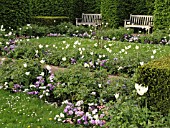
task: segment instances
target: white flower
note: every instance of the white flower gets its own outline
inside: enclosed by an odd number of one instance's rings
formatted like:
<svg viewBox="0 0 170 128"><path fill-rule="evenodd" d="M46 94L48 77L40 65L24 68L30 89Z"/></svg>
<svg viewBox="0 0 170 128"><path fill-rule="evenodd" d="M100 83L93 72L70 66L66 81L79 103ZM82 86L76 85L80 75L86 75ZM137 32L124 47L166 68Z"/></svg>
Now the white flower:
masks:
<svg viewBox="0 0 170 128"><path fill-rule="evenodd" d="M121 66L117 69L120 70L124 68Z"/></svg>
<svg viewBox="0 0 170 128"><path fill-rule="evenodd" d="M131 45L129 45L128 48L129 50L131 47Z"/></svg>
<svg viewBox="0 0 170 128"><path fill-rule="evenodd" d="M38 50L35 50L36 54L38 54Z"/></svg>
<svg viewBox="0 0 170 128"><path fill-rule="evenodd" d="M37 39L39 39L38 35L36 38Z"/></svg>
<svg viewBox="0 0 170 128"><path fill-rule="evenodd" d="M9 32L8 34L9 36L12 35L12 32Z"/></svg>
<svg viewBox="0 0 170 128"><path fill-rule="evenodd" d="M60 113L60 117L64 118L65 117L63 113Z"/></svg>
<svg viewBox="0 0 170 128"><path fill-rule="evenodd" d="M99 58L102 58L102 55L99 55Z"/></svg>
<svg viewBox="0 0 170 128"><path fill-rule="evenodd" d="M146 87L142 87L140 83L140 85L136 83L135 84L135 89L136 89L138 94L141 95L142 95L148 91L148 86Z"/></svg>
<svg viewBox="0 0 170 128"><path fill-rule="evenodd" d="M9 82L5 82L4 85L7 85L8 83Z"/></svg>
<svg viewBox="0 0 170 128"><path fill-rule="evenodd" d="M66 47L66 49L69 48L70 44L67 44Z"/></svg>
<svg viewBox="0 0 170 128"><path fill-rule="evenodd" d="M98 87L101 88L102 84L98 84Z"/></svg>
<svg viewBox="0 0 170 128"><path fill-rule="evenodd" d="M88 103L89 106L93 106L95 104L93 103Z"/></svg>
<svg viewBox="0 0 170 128"><path fill-rule="evenodd" d="M48 96L51 94L47 93L44 95Z"/></svg>
<svg viewBox="0 0 170 128"><path fill-rule="evenodd" d="M67 41L63 41L63 44L67 43L65 42Z"/></svg>
<svg viewBox="0 0 170 128"><path fill-rule="evenodd" d="M63 104L68 104L69 103L68 100L66 100L61 103Z"/></svg>
<svg viewBox="0 0 170 128"><path fill-rule="evenodd" d="M123 49L121 49L121 52L125 52L125 50Z"/></svg>
<svg viewBox="0 0 170 128"><path fill-rule="evenodd" d="M117 93L115 94L114 95L117 100L119 96L119 93Z"/></svg>
<svg viewBox="0 0 170 128"><path fill-rule="evenodd" d="M27 65L25 62L23 65L26 69Z"/></svg>
<svg viewBox="0 0 170 128"><path fill-rule="evenodd" d="M82 50L85 51L85 48L83 46Z"/></svg>
<svg viewBox="0 0 170 128"><path fill-rule="evenodd" d="M151 58L152 59L155 57L152 55Z"/></svg>
<svg viewBox="0 0 170 128"><path fill-rule="evenodd" d="M26 41L30 41L30 39L26 39Z"/></svg>
<svg viewBox="0 0 170 128"><path fill-rule="evenodd" d="M39 98L41 99L43 96L44 95L40 95Z"/></svg>
<svg viewBox="0 0 170 128"><path fill-rule="evenodd" d="M43 45L40 44L39 47L40 49L43 48Z"/></svg>
<svg viewBox="0 0 170 128"><path fill-rule="evenodd" d="M64 57L63 56L62 61L66 61L66 57Z"/></svg>
<svg viewBox="0 0 170 128"><path fill-rule="evenodd" d="M97 113L99 111L96 109L95 108L92 112L93 115Z"/></svg>
<svg viewBox="0 0 170 128"><path fill-rule="evenodd" d="M46 65L46 69L49 70L51 70L51 67L48 65Z"/></svg>
<svg viewBox="0 0 170 128"><path fill-rule="evenodd" d="M34 85L30 85L30 88L36 88L36 86Z"/></svg>
<svg viewBox="0 0 170 128"><path fill-rule="evenodd" d="M93 118L97 120L98 118L99 120L99 118L98 114L94 115Z"/></svg>
<svg viewBox="0 0 170 128"><path fill-rule="evenodd" d="M24 89L23 93L24 92L28 92L30 90L28 89Z"/></svg>
<svg viewBox="0 0 170 128"><path fill-rule="evenodd" d="M44 61L43 59L39 62L43 64L44 62L45 64L45 59Z"/></svg>
<svg viewBox="0 0 170 128"><path fill-rule="evenodd" d="M93 52L90 52L90 55L93 55Z"/></svg>
<svg viewBox="0 0 170 128"><path fill-rule="evenodd" d="M96 42L94 45L96 48L98 46Z"/></svg>
<svg viewBox="0 0 170 128"><path fill-rule="evenodd" d="M136 45L135 49L139 49L139 46Z"/></svg>
<svg viewBox="0 0 170 128"><path fill-rule="evenodd" d="M31 73L29 72L24 73L27 75L28 75Z"/></svg>
<svg viewBox="0 0 170 128"><path fill-rule="evenodd" d="M141 67L143 64L144 66L144 62L140 62Z"/></svg>
<svg viewBox="0 0 170 128"><path fill-rule="evenodd" d="M92 92L91 95L96 95L96 92Z"/></svg>
<svg viewBox="0 0 170 128"><path fill-rule="evenodd" d="M90 67L88 63L84 63L84 67Z"/></svg>
<svg viewBox="0 0 170 128"><path fill-rule="evenodd" d="M55 45L52 46L55 47Z"/></svg>
<svg viewBox="0 0 170 128"><path fill-rule="evenodd" d="M48 45L44 46L47 48L50 46Z"/></svg>
<svg viewBox="0 0 170 128"><path fill-rule="evenodd" d="M27 24L27 26L30 26L30 24Z"/></svg>
<svg viewBox="0 0 170 128"><path fill-rule="evenodd" d="M1 58L1 61L3 61L7 58Z"/></svg>
<svg viewBox="0 0 170 128"><path fill-rule="evenodd" d="M60 118L58 118L58 122L62 121L62 119Z"/></svg>
<svg viewBox="0 0 170 128"><path fill-rule="evenodd" d="M39 89L46 89L46 86L40 86Z"/></svg>
<svg viewBox="0 0 170 128"><path fill-rule="evenodd" d="M43 76L44 76L45 73L43 72L42 71L40 75Z"/></svg>
<svg viewBox="0 0 170 128"><path fill-rule="evenodd" d="M2 87L4 86L0 86L0 89L4 88Z"/></svg>
<svg viewBox="0 0 170 128"><path fill-rule="evenodd" d="M156 50L153 50L153 54L157 53L156 52Z"/></svg>
<svg viewBox="0 0 170 128"><path fill-rule="evenodd" d="M77 101L77 104L76 102L75 106L80 106L84 103L83 100L79 100L81 101Z"/></svg>

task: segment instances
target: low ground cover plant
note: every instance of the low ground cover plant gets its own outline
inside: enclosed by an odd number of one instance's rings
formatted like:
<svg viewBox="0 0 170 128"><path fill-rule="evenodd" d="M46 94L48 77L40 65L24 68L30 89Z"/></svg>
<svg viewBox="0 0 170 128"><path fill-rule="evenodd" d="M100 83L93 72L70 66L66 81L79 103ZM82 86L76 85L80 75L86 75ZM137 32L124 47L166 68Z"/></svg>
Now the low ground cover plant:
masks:
<svg viewBox="0 0 170 128"><path fill-rule="evenodd" d="M42 62L45 63L57 66L66 67L77 64L81 64L92 71L96 70L105 69L111 74L117 75L124 74L129 75L127 76L132 76L135 70L135 68L146 63L151 60L161 57L169 53L169 46L156 45L146 44L126 43L122 43L115 41L101 41L85 39L75 38L64 37L56 38L46 38L34 39L30 40L28 39L20 41L21 40L12 40L8 42L4 41L1 44L1 53L11 58L19 59L20 58L24 58L37 59Z"/></svg>
<svg viewBox="0 0 170 128"><path fill-rule="evenodd" d="M132 77L137 67L141 66L148 62L166 55L169 54L169 46L137 43L120 42L102 38L103 40L95 39L100 37L95 35L94 39L88 39L64 37L57 38L51 37L39 38L39 37L31 39L27 38L21 38L13 39L14 33L9 32L6 36L6 38L1 40L0 47L0 54L4 58L1 58L0 71L0 89L9 90L12 92L23 92L29 94L27 95L35 96L49 104L56 104L60 110L60 106L63 111L56 111L55 115L48 120L54 120L58 123L69 123L74 125L70 126L85 127L161 127L169 127L169 114L165 116L158 112L152 112L147 106L147 99L146 94L148 91L148 87L144 87L133 81ZM68 68L67 70L61 71L57 71L54 75L50 66L45 64L47 64ZM108 74L115 75L112 80L108 78ZM40 126L38 125L30 124L29 127ZM25 126L23 121L20 126ZM122 32L117 34L122 36ZM127 34L126 38L130 38ZM119 77L121 76L126 77L126 78Z"/></svg>

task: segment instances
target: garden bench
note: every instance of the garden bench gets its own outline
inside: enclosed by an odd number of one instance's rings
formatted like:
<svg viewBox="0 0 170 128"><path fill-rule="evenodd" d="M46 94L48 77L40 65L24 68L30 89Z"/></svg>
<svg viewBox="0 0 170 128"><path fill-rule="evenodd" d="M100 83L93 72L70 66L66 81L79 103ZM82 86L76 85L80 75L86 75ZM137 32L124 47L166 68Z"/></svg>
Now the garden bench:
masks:
<svg viewBox="0 0 170 128"><path fill-rule="evenodd" d="M102 18L101 14L86 14L82 13L82 18L76 18L76 26L81 25L86 25L90 26L101 25L101 18Z"/></svg>
<svg viewBox="0 0 170 128"><path fill-rule="evenodd" d="M130 14L130 19L128 20L124 20L124 27L127 28L131 28L129 27L136 28L140 28L144 29L145 28L148 32L149 34L150 32L150 30L153 26L153 16L147 15L134 15Z"/></svg>

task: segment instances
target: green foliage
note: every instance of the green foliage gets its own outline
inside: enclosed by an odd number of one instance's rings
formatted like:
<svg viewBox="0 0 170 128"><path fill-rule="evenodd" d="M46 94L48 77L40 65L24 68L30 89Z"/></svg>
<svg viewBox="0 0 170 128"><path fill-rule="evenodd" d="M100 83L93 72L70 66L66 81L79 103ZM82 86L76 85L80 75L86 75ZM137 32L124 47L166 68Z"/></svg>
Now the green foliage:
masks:
<svg viewBox="0 0 170 128"><path fill-rule="evenodd" d="M170 2L167 0L155 0L154 7L155 8L154 13L154 29L167 29L165 30L169 31L170 25L170 20L169 22L170 16Z"/></svg>
<svg viewBox="0 0 170 128"><path fill-rule="evenodd" d="M159 29L155 30L152 34L144 35L146 36L140 36L139 39L142 43L159 44L161 44L165 45L168 41L169 39L170 41L170 37L168 31L164 30L157 30Z"/></svg>
<svg viewBox="0 0 170 128"><path fill-rule="evenodd" d="M105 70L97 71L93 73L88 71L87 69L80 65L76 65L67 70L55 72L55 81L59 83L59 85L55 88L54 93L54 97L59 99L62 101L69 99L70 100L73 102L75 101L82 100L87 104L88 103L98 103L100 96L101 94L102 96L102 89L106 89L107 85L106 83L107 81L107 73ZM101 87L98 86L98 84L101 84Z"/></svg>
<svg viewBox="0 0 170 128"><path fill-rule="evenodd" d="M170 107L169 101L170 101L169 93L170 87L169 89L170 83L170 70L169 66L170 66L169 56L165 57L164 57L158 60L153 61L143 66L139 67L138 68L135 76L136 78L136 82L143 85L143 86L147 86L149 87L147 95L148 106L153 110L160 111L165 114L170 111L169 109Z"/></svg>
<svg viewBox="0 0 170 128"><path fill-rule="evenodd" d="M17 29L16 34L18 36L23 36L30 37L34 36L35 37L40 36L38 37L46 36L49 32L49 28L46 26L39 26L35 24L27 24L27 25Z"/></svg>
<svg viewBox="0 0 170 128"><path fill-rule="evenodd" d="M136 101L128 98L127 96L126 99L127 100L120 99L119 98L117 102L111 102L107 104L108 109L107 111L108 115L106 116L110 117L111 120L106 124L106 126L111 127L120 127L124 128L126 127L130 128L149 127L168 127L169 125L169 116L165 117L158 112L153 112L149 110L146 106L141 108L141 107L138 106Z"/></svg>
<svg viewBox="0 0 170 128"><path fill-rule="evenodd" d="M30 60L24 59L25 60L6 61L1 65L0 66L0 85L6 86L8 86L7 88L13 89L14 84L18 84L26 87L27 86L28 86L33 82L35 81L37 76L40 74L43 69L39 63L39 62L34 60ZM6 82L9 84L5 85L4 85L5 83ZM28 65L24 67L24 64Z"/></svg>
<svg viewBox="0 0 170 128"><path fill-rule="evenodd" d="M119 25L120 17L119 19L118 13L119 9L118 8L118 1L116 0L112 1L114 0L102 0L101 3L101 10L103 22L108 22L108 23L110 27L115 27L116 29Z"/></svg>
<svg viewBox="0 0 170 128"><path fill-rule="evenodd" d="M12 28L15 29L18 27L20 27L26 24L27 23L29 23L31 18L30 8L30 4L29 0L19 0L15 1L11 0L1 0L0 3L0 13L1 17L0 21L0 25L4 25L4 28L9 29L10 26Z"/></svg>

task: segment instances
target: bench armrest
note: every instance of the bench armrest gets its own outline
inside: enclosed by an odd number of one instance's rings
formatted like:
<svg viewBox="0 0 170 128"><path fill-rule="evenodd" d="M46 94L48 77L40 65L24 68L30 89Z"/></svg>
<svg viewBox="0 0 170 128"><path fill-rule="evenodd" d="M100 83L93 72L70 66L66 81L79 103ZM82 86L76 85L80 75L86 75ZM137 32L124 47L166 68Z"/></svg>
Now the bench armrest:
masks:
<svg viewBox="0 0 170 128"><path fill-rule="evenodd" d="M131 21L130 20L126 20L125 18L124 23L124 25L130 25L131 23Z"/></svg>

